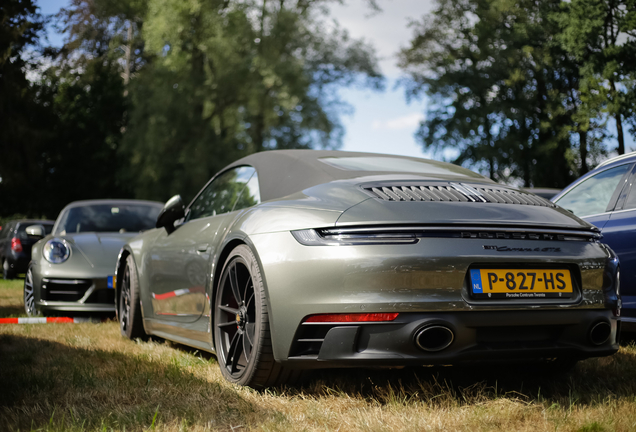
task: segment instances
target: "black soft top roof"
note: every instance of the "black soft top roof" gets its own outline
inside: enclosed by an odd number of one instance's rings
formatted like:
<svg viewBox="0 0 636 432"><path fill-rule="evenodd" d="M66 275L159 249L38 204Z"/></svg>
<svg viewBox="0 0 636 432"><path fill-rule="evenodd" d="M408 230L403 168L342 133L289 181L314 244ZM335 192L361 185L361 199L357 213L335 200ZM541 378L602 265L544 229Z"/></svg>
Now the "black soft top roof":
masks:
<svg viewBox="0 0 636 432"><path fill-rule="evenodd" d="M404 174L406 171L378 171L343 169L320 160L327 158L356 158L375 157L394 158L426 163L435 166L437 172L428 178L459 178L489 181L483 177L467 169L447 163L420 158L372 153L319 150L273 150L253 154L238 160L225 168L222 172L234 167L245 165L253 166L258 171L261 200L265 201L282 197L298 192L310 187L336 180L352 179L357 177L392 174ZM444 175L439 175L440 170L448 172ZM427 176L419 171L417 174Z"/></svg>

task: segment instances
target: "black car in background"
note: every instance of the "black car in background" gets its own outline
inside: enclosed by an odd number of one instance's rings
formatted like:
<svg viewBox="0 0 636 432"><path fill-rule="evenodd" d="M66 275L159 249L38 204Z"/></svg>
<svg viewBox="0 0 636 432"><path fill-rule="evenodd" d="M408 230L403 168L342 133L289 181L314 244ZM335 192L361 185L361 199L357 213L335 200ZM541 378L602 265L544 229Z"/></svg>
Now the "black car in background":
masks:
<svg viewBox="0 0 636 432"><path fill-rule="evenodd" d="M45 234L49 234L52 230L55 221L45 220L17 220L10 221L3 225L0 231L0 263L2 264L3 276L4 279L13 279L19 273L25 273L31 258L31 252L32 246L43 237L29 235L26 231L27 227L35 225L42 225Z"/></svg>

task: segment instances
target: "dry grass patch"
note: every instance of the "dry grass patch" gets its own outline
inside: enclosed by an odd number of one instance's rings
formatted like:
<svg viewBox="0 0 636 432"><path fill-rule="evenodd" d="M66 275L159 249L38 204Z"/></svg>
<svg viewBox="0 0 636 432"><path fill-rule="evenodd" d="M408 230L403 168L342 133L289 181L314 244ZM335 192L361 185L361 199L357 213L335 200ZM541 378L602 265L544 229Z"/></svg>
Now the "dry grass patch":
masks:
<svg viewBox="0 0 636 432"><path fill-rule="evenodd" d="M223 380L213 356L165 342L132 342L121 337L116 321L97 324L0 325L0 431L78 431L83 430L126 431L157 430L161 431L204 430L240 431L256 430L273 431L566 431L578 432L631 431L636 429L636 346L624 346L614 357L582 361L571 374L564 376L542 376L519 367L481 368L425 368L394 370L331 370L315 372L303 386L295 388L275 388L260 392L231 385ZM21 298L21 288L0 285L2 309Z"/></svg>

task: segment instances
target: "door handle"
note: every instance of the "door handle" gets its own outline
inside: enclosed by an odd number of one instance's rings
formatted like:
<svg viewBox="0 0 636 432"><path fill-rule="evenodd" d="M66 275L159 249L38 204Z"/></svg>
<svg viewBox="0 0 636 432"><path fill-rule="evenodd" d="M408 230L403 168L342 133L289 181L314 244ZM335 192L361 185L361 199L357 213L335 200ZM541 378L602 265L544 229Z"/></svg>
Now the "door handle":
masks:
<svg viewBox="0 0 636 432"><path fill-rule="evenodd" d="M197 246L197 253L204 253L208 251L209 245L207 244L202 244Z"/></svg>

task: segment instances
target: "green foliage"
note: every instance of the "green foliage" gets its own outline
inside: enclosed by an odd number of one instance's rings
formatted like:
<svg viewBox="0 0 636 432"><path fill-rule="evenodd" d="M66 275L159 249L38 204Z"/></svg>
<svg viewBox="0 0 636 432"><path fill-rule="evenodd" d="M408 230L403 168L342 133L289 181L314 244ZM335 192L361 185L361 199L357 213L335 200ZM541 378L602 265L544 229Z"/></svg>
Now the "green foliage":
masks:
<svg viewBox="0 0 636 432"><path fill-rule="evenodd" d="M0 3L0 195L5 214L29 211L31 204L23 202L22 196L28 196L34 192L34 186L29 183L31 178L37 174L39 168L35 162L37 153L35 149L45 137L43 132L38 128L44 109L35 102L38 90L26 79L26 73L38 67L38 59L33 50L45 21L36 11L36 7L32 0L7 0Z"/></svg>
<svg viewBox="0 0 636 432"><path fill-rule="evenodd" d="M137 196L165 199L177 191L189 199L213 173L235 159L253 152L277 148L337 148L343 131L338 119L342 106L334 90L338 86L354 84L366 75L365 84L379 89L382 84L371 48L358 41L351 40L345 32L336 27L328 31L320 8L322 1L292 2L250 2L157 0L149 2L143 33L147 51L153 55L152 60L131 84L132 107L123 150L131 162L124 180L133 186Z"/></svg>
<svg viewBox="0 0 636 432"><path fill-rule="evenodd" d="M636 124L636 102L634 94L636 89L636 77L634 73L636 66L636 0L574 0L561 3L561 11L553 16L563 30L556 36L566 50L575 57L581 68L582 84L586 87L584 94L589 100L588 104L594 109L614 118L616 124L618 145L617 152L622 155L625 151L623 124L624 120L633 126Z"/></svg>
<svg viewBox="0 0 636 432"><path fill-rule="evenodd" d="M415 35L410 46L400 53L400 65L411 78L403 82L410 98L426 94L431 98L427 116L418 133L424 147L442 154L452 149L456 155L454 162L476 167L496 180L505 182L521 179L525 186L542 186L563 187L594 164L604 152L603 143L607 133L603 108L608 96L601 91L604 82L587 78L584 65L562 40L566 7L561 0L542 1L482 0L440 0L432 15L414 23Z"/></svg>
<svg viewBox="0 0 636 432"><path fill-rule="evenodd" d="M117 151L124 123L125 101L118 60L108 55L109 51L96 43L92 51L75 51L70 55L68 45L59 54L47 49L45 54L53 57L54 63L46 70L38 63L27 64L22 58L36 55L37 51L26 52L27 47L34 45L43 21L32 6L24 9L22 21L14 19L24 31L22 42L12 44L13 53L3 66L13 70L0 76L13 90L2 92L1 104L10 106L0 118L8 125L1 127L0 190L3 200L1 213L8 215L18 211L31 216L45 215L54 219L62 207L72 200L123 196L126 192L117 185L115 175L120 164ZM23 74L29 67L40 67L39 79L30 83Z"/></svg>
<svg viewBox="0 0 636 432"><path fill-rule="evenodd" d="M0 5L2 24L0 31L0 116L1 126L0 191L3 205L0 214L22 213L54 217L65 204L75 199L131 196L163 200L176 192L188 199L217 171L234 160L249 153L276 148L338 148L343 133L339 118L344 106L337 96L337 87L358 84L380 89L383 83L371 47L352 39L334 23L327 22L326 7L331 0L278 1L180 0L72 0L57 16L57 26L67 37L63 48L41 50L51 66L38 68L33 84L25 78L27 46L35 44L44 21L30 1L11 0ZM377 4L371 0L368 5L377 11Z"/></svg>

